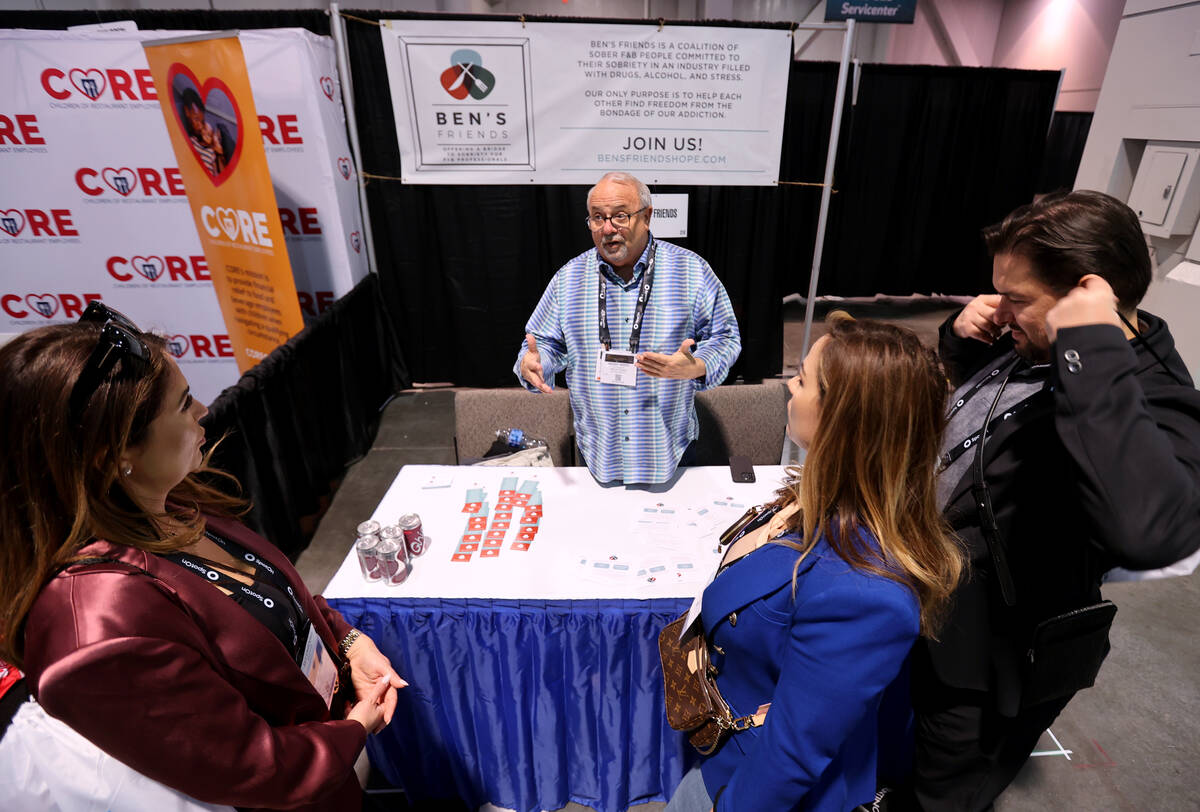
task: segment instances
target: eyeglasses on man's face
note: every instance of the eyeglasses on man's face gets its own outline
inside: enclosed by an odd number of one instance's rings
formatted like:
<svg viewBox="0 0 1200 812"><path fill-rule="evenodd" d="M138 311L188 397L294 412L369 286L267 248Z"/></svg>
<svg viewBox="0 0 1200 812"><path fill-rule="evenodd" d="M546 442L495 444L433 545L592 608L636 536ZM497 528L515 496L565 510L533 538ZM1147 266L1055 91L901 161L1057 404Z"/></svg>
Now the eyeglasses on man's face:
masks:
<svg viewBox="0 0 1200 812"><path fill-rule="evenodd" d="M72 421L78 421L88 400L102 382L115 368L118 362L123 361L122 366L139 374L143 374L150 362L150 352L142 338L140 329L124 314L98 301L92 301L79 319L80 323L89 322L102 324L96 348L92 352L72 390L69 406Z"/></svg>
<svg viewBox="0 0 1200 812"><path fill-rule="evenodd" d="M586 218L585 222L590 230L594 232L598 232L602 230L606 221L610 221L615 228L625 229L630 225L632 218L641 212L646 210L647 206L631 213L627 212L620 212L610 215L593 214Z"/></svg>

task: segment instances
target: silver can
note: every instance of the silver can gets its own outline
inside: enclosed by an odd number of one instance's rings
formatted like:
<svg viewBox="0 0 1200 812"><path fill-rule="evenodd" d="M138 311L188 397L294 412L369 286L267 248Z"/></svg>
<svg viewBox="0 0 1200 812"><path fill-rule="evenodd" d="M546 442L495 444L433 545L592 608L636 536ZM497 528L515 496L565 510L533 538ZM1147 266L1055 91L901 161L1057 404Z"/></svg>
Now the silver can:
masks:
<svg viewBox="0 0 1200 812"><path fill-rule="evenodd" d="M428 538L424 535L420 516L415 513L408 513L401 516L398 520L397 525L403 533L406 546L411 557L416 557L422 555L428 547Z"/></svg>
<svg viewBox="0 0 1200 812"><path fill-rule="evenodd" d="M411 566L407 549L403 539L402 531L394 526L383 527L380 533L380 541L376 548L376 553L380 567L382 580L389 586L399 585L405 581L411 571Z"/></svg>
<svg viewBox="0 0 1200 812"><path fill-rule="evenodd" d="M355 544L355 548L363 578L369 582L379 581L382 577L377 554L377 550L380 539L377 535L368 534L359 536Z"/></svg>
<svg viewBox="0 0 1200 812"><path fill-rule="evenodd" d="M357 530L357 535L361 537L362 536L373 535L378 536L381 530L380 522L373 520L367 520L358 525Z"/></svg>

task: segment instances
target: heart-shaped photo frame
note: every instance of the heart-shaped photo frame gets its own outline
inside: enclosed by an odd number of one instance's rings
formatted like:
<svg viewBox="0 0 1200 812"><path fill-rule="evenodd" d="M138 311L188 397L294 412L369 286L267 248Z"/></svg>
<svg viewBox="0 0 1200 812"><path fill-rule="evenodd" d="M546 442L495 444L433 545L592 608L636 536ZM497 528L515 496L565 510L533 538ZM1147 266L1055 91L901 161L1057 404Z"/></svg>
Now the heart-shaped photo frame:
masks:
<svg viewBox="0 0 1200 812"><path fill-rule="evenodd" d="M216 77L210 77L202 85L192 71L183 63L174 63L168 68L167 83L170 89L174 118L206 176L215 186L219 186L231 176L237 165L244 141L243 118L232 93L224 82Z"/></svg>

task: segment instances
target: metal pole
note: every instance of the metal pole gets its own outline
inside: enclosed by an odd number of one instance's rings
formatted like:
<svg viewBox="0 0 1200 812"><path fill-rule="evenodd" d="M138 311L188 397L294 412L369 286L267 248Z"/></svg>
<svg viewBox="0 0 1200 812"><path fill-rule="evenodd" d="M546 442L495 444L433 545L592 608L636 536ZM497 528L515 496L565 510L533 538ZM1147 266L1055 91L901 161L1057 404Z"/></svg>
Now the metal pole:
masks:
<svg viewBox="0 0 1200 812"><path fill-rule="evenodd" d="M845 33L837 86L835 103L822 194L806 308L801 358L805 357L809 349L819 272L822 256L837 153L841 122L855 26L855 20L846 20Z"/></svg>
<svg viewBox="0 0 1200 812"><path fill-rule="evenodd" d="M335 45L342 98L346 118L351 150L355 163L358 180L358 193L369 272L377 273L376 261L373 247L373 232L362 174L362 160L353 97L352 79L348 63L348 53L345 36L344 22L339 13L339 6L336 2L330 4L331 30Z"/></svg>

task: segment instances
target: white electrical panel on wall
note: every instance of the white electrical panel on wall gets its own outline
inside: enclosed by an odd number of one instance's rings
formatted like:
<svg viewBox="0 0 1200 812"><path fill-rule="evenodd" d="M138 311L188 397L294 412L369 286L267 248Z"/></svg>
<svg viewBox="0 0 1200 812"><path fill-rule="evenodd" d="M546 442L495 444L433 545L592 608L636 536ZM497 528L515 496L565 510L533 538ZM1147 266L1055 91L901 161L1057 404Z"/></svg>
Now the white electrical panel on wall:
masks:
<svg viewBox="0 0 1200 812"><path fill-rule="evenodd" d="M1140 220L1144 232L1150 236L1164 238L1193 232L1200 214L1200 172L1196 171L1200 163L1200 145L1193 142L1152 142L1147 143L1135 178L1128 202Z"/></svg>

